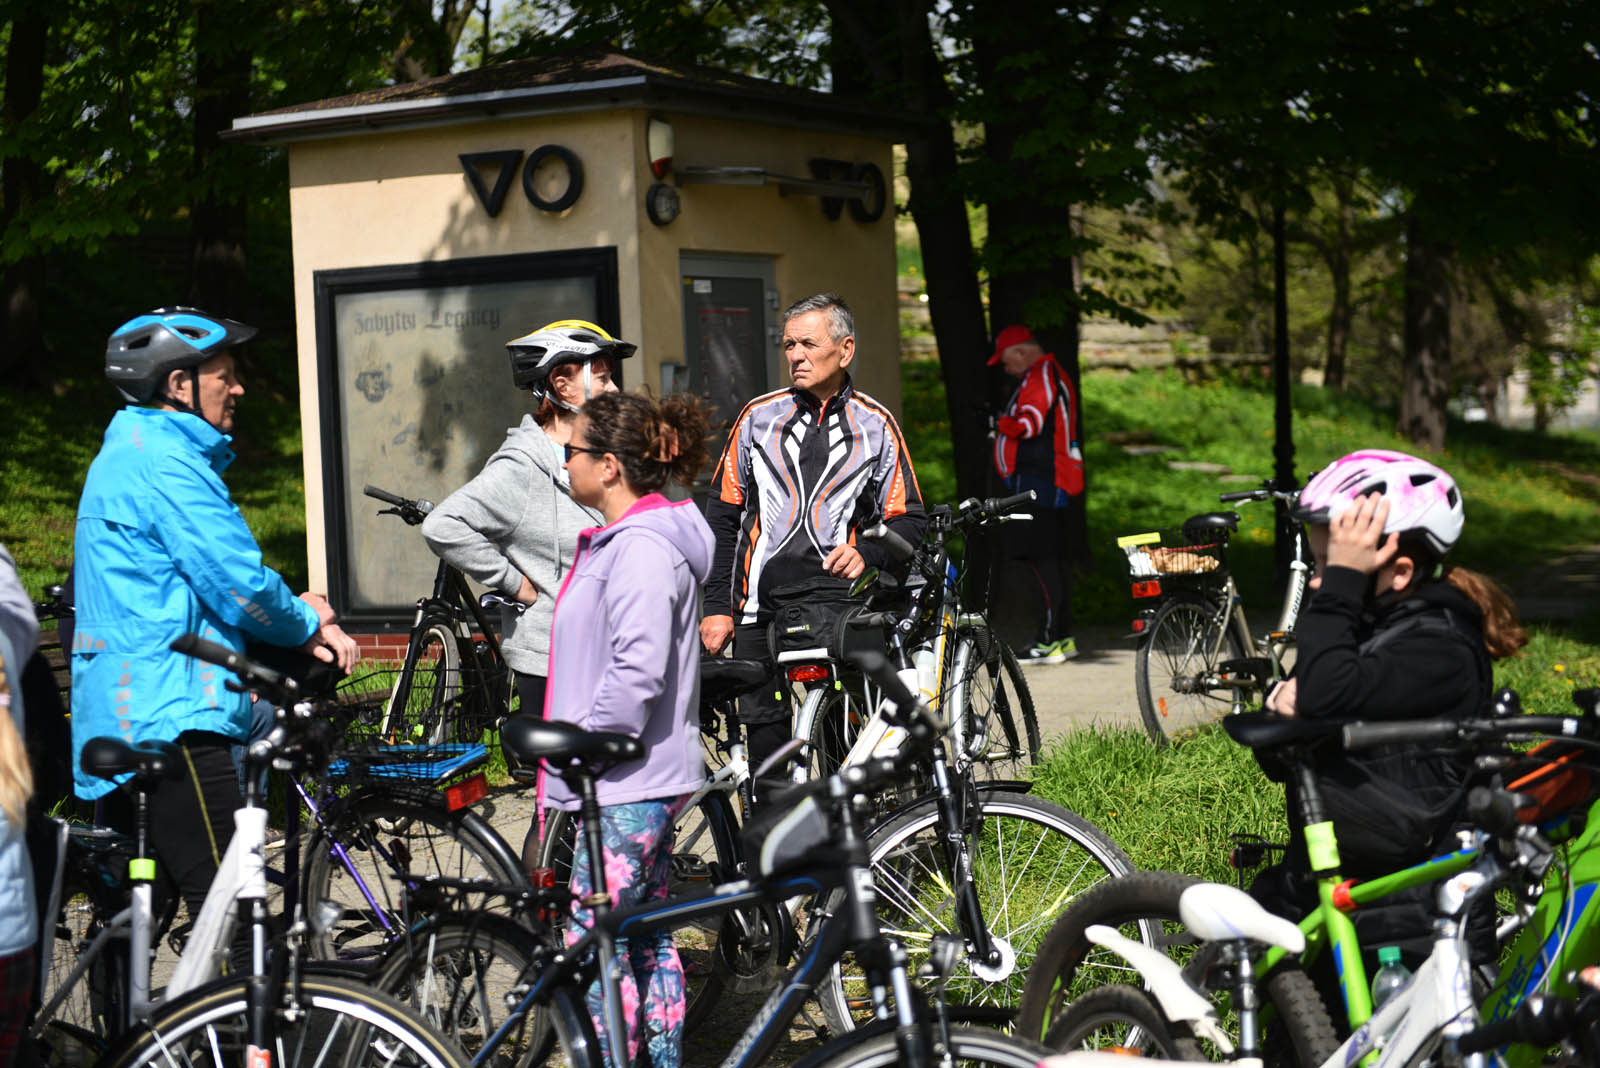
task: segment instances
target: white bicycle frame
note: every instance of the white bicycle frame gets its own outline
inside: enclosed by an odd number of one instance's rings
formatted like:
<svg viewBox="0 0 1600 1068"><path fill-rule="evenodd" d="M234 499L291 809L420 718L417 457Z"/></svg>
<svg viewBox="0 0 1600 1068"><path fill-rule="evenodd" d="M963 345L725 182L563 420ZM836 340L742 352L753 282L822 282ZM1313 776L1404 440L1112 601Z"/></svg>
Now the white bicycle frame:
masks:
<svg viewBox="0 0 1600 1068"><path fill-rule="evenodd" d="M77 963L49 1001L41 1005L32 1033L40 1035L61 1002L78 986L88 968L113 938L128 939L128 1028L136 1025L158 1001L178 996L218 977L233 940L241 904L267 900L264 853L267 815L265 808L247 805L234 812L234 833L162 999L152 999L150 986L154 923L151 879L135 879L129 906L118 912L79 955ZM61 905L63 864L58 863L52 886L47 917L56 915ZM266 945L259 929L251 947L255 974L264 974ZM43 955L39 963L39 991L42 1000L50 981L52 959ZM58 841L65 857L67 825L59 820ZM297 706L296 713L310 716L310 705Z"/></svg>
<svg viewBox="0 0 1600 1068"><path fill-rule="evenodd" d="M1473 900L1494 887L1500 864L1488 855L1472 868L1443 881L1437 892L1438 914L1432 951L1407 984L1394 994L1319 1067L1342 1068L1376 1054L1370 1068L1387 1068L1418 1063L1448 1040L1462 1036L1478 1026L1478 1010L1472 995L1470 955L1464 938L1465 920ZM1122 955L1136 968L1167 1017L1191 1023L1198 1034L1214 1036L1220 1029L1212 1002L1190 986L1175 962L1107 929L1086 931L1093 940ZM1210 931L1191 921L1190 928L1204 940L1217 941L1216 934L1262 940L1257 930L1248 930L1250 908L1298 933L1290 924L1249 903L1229 909L1230 931ZM1100 1052L1076 1052L1046 1059L1041 1068L1097 1068L1126 1063L1125 1055ZM1488 1054L1475 1052L1453 1060L1466 1068L1489 1068ZM1185 899L1198 890L1242 894L1230 887L1204 883L1185 892ZM1175 1067L1189 1062L1149 1059L1142 1063ZM1233 1063L1260 1065L1259 1058L1240 1059Z"/></svg>

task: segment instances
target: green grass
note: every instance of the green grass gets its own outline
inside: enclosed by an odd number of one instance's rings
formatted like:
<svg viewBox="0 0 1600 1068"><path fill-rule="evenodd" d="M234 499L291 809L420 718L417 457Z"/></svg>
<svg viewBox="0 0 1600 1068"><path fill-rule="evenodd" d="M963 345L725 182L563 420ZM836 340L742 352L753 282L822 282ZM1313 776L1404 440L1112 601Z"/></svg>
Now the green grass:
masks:
<svg viewBox="0 0 1600 1068"><path fill-rule="evenodd" d="M1051 749L1035 774L1034 793L1070 808L1106 831L1140 868L1186 872L1217 881L1234 882L1227 861L1233 831L1253 832L1282 843L1287 834L1282 786L1268 781L1246 749L1234 744L1219 727L1208 728L1179 746L1158 750L1142 730L1097 727L1081 731Z"/></svg>
<svg viewBox="0 0 1600 1068"><path fill-rule="evenodd" d="M1177 524L1193 513L1221 509L1217 494L1250 487L1249 481L1226 481L1214 474L1170 470L1169 460L1225 464L1234 475L1265 479L1274 469L1274 399L1270 383L1246 375L1191 382L1175 371L1128 373L1101 371L1084 375L1083 396L1089 532L1096 565L1074 592L1075 615L1090 622L1124 622L1129 603L1122 553L1114 546L1117 535ZM1594 543L1596 506L1600 499L1600 434L1547 434L1452 422L1448 448L1435 459L1459 480L1467 503L1468 527L1453 559L1512 584L1523 571L1574 546ZM1347 395L1298 384L1293 388L1295 468L1299 478L1358 446L1415 450L1394 433L1394 414ZM905 430L926 500L952 500L955 493L944 391L935 362L904 363ZM1235 505L1243 520L1229 555L1247 605L1270 610L1280 596L1273 588L1273 511L1267 504ZM1169 451L1133 455L1121 444L1131 438ZM1600 614L1581 629L1587 639L1600 642Z"/></svg>

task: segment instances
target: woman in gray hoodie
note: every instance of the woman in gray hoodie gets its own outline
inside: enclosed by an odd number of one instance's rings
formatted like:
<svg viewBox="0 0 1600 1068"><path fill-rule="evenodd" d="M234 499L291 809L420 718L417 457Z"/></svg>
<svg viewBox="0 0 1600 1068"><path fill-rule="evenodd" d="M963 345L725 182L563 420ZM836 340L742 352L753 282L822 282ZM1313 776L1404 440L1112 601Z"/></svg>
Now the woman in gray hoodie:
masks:
<svg viewBox="0 0 1600 1068"><path fill-rule="evenodd" d="M543 716L554 601L575 555L579 532L602 523L601 513L574 500L563 456L582 405L594 396L616 391L619 362L634 354L636 346L613 338L597 325L581 320L560 320L507 344L515 387L532 392L538 408L514 427L477 476L443 500L423 522L422 532L433 553L477 582L519 602L520 610L503 610L502 650L516 681L522 714ZM523 848L524 865L534 866L538 844L536 819Z"/></svg>

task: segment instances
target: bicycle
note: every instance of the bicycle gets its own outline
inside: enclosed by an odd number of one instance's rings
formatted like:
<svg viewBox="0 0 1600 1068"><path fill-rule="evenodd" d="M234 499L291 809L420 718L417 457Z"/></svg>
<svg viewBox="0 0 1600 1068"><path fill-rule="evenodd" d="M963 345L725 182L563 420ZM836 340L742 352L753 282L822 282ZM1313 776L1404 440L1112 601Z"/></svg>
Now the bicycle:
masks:
<svg viewBox="0 0 1600 1068"><path fill-rule="evenodd" d="M921 1011L910 981L905 950L880 929L873 907L875 883L854 799L892 784L945 729L923 703L915 701L880 656L859 661L894 702L893 721L909 732L900 754L851 765L788 796L786 809L776 811L745 878L630 908L607 908L603 867L596 865L593 927L569 949L557 943L534 948L535 960L518 969L475 970L464 983L455 969L461 956L449 955L447 976L435 973L436 955L421 946L401 984L435 1021L454 1021L453 1005L509 1006L475 1054L475 1063L526 1065L539 1038L532 1010L543 1008L572 1065L600 1065L600 1043L582 997L596 975L603 989L605 1040L612 1050L627 1048L620 993L612 965L618 938L639 936L762 903L775 907L794 897L836 893L842 904L819 922L805 948L723 1062L727 1068L761 1063L772 1051L834 961L852 946L870 974L877 1026L836 1039L799 1062L809 1067L881 1064L891 1057L918 1065L937 1054L1010 1068L1030 1068L1043 1051L1034 1045L953 1025L936 1005L932 1017ZM544 760L565 776L582 799L583 824L593 858L602 855L594 780L608 768L639 756L638 741L622 734L588 733L565 723L536 723L509 741L525 761ZM947 937L930 957L933 967L954 962L960 948ZM488 1030L475 1008L468 1014L475 1029ZM425 997L424 990L449 991L443 1000Z"/></svg>
<svg viewBox="0 0 1600 1068"><path fill-rule="evenodd" d="M1143 722L1153 741L1160 747L1223 715L1241 713L1286 674L1285 659L1294 645L1294 632L1310 575L1311 563L1303 527L1295 522L1289 581L1274 629L1257 638L1252 635L1239 590L1227 565L1226 549L1241 517L1232 511L1194 514L1177 529L1125 535L1116 541L1127 556L1132 595L1136 601L1157 599L1140 610L1131 628L1139 640L1135 662L1135 687ZM1257 489L1218 495L1221 503L1276 500L1293 507L1298 491L1281 489L1269 478Z"/></svg>
<svg viewBox="0 0 1600 1068"><path fill-rule="evenodd" d="M961 601L962 574L951 558L947 542L953 534L1015 519L1013 512L1034 499L1032 491L1007 498L965 501L956 506L940 505L930 508L924 540L914 548L880 523L861 534L889 548L896 564L908 564L920 585L912 590L909 609L876 617L910 653L917 688L937 707L948 705L952 745L957 761L980 777L1015 783L1025 779L1025 769L1037 763L1041 740L1032 696L1013 650L990 628L983 613L971 611ZM795 735L808 741L808 763L794 765L793 776L797 782L832 772L855 753L858 757L881 743L885 728L872 717L882 701L869 682L849 673L839 649L830 648L825 634L822 643L783 648L775 642L775 658L791 682L809 686L795 717ZM856 581L855 595L870 594L860 611L866 611L876 601L902 602L907 594L883 574L871 570Z"/></svg>
<svg viewBox="0 0 1600 1068"><path fill-rule="evenodd" d="M675 825L671 880L676 891L737 877L745 868L733 798L737 797L742 810L749 813L751 774L733 705L734 699L766 684L772 671L769 663L725 658L704 658L701 662L700 726L709 766L707 778L686 803ZM765 905L733 910L711 921L679 929L679 950L688 980L685 1031L693 1031L706 1021L724 990L746 996L766 991L794 949L794 929L786 911ZM577 814L561 810L548 811L534 879L537 885L564 888L570 880ZM515 734L526 726L520 720L507 728ZM507 747L515 751L521 743L512 737Z"/></svg>
<svg viewBox="0 0 1600 1068"><path fill-rule="evenodd" d="M99 1052L98 1064L110 1067L156 1063L264 1063L261 1058L275 1052L280 1065L322 1064L335 1049L342 1064L384 1063L449 1068L462 1063L460 1053L432 1035L409 1011L350 980L302 972L298 949L307 925L299 914L289 928L286 952L269 957L265 852L266 811L261 807L260 775L269 765L300 769L320 762L336 724L316 700L303 699L297 683L220 645L186 634L172 648L232 671L249 687L274 697L279 707L275 728L248 749L244 806L234 813L235 829L187 942L158 1005L150 985L155 862L147 856L148 790L180 768L178 748L170 742L129 743L113 737L93 738L83 747L83 769L102 778L130 776L137 803L126 908L108 918L39 1010L29 1036L47 1056L75 1052L45 1039L61 1035L82 1041L121 1032L122 1037ZM55 1011L89 976L111 940L126 939L125 1005L113 1013L104 999L110 987L103 984L84 998L100 1015L101 1035L73 1034L56 1021ZM249 927L250 972L240 978L214 980L234 941L234 920L242 912ZM51 959L41 958L42 987L50 989ZM51 895L61 893L59 867Z"/></svg>
<svg viewBox="0 0 1600 1068"><path fill-rule="evenodd" d="M1471 901L1483 897L1510 872L1519 875L1515 913L1501 925L1500 941L1517 934L1493 978L1482 1008L1485 1021L1505 1020L1533 995L1570 996L1572 974L1600 954L1600 925L1592 914L1600 820L1595 819L1596 780L1580 757L1600 746L1599 689L1574 693L1580 716L1523 715L1513 693L1502 691L1496 718L1340 724L1251 715L1226 719L1224 728L1243 745L1269 748L1286 763L1299 792L1307 843L1316 864L1319 905L1299 925L1307 947L1298 960L1279 947L1231 973L1248 982L1262 977L1268 1000L1292 1031L1304 1027L1294 1052L1301 1065L1321 1064L1337 1045L1321 1000L1299 968L1327 950L1337 954L1339 987L1352 1042L1368 1043L1394 1020L1374 1018L1359 944L1347 913L1399 892L1443 880L1439 904L1453 944L1429 974L1461 976L1450 985L1457 1002L1434 1002L1410 1025L1421 1041L1444 1034L1437 1025L1461 1015L1473 985L1459 923ZM1378 745L1431 745L1478 754L1479 765L1505 783L1512 793L1493 792L1469 805L1469 816L1479 828L1470 846L1365 882L1341 882L1336 840L1322 817L1322 799L1308 757L1311 748L1336 744L1352 750ZM1047 939L1048 957L1025 996L1018 1024L1027 1035L1041 1034L1071 1003L1097 986L1129 977L1127 965L1092 950L1091 926L1128 930L1137 924L1162 924L1165 947L1191 981L1200 982L1211 962L1200 953L1181 909L1182 896L1196 881L1169 873L1141 873L1129 878L1130 894L1122 902L1085 898L1063 915ZM1526 754L1502 751L1509 745L1553 737L1561 740ZM1565 878L1547 883L1543 876L1559 852L1568 857ZM1366 1053L1346 1043L1349 1064ZM1532 1063L1514 1055L1506 1064ZM1287 981L1283 992L1269 988Z"/></svg>
<svg viewBox="0 0 1600 1068"><path fill-rule="evenodd" d="M487 730L498 727L510 714L513 678L501 652L497 635L485 611L499 606L521 612L523 606L492 591L475 598L461 572L441 560L436 571L431 595L418 600L403 659L379 723L380 733L425 744L480 741ZM364 485L363 494L391 505L377 514L394 515L410 526L419 526L435 506L424 499L410 499L370 485Z"/></svg>

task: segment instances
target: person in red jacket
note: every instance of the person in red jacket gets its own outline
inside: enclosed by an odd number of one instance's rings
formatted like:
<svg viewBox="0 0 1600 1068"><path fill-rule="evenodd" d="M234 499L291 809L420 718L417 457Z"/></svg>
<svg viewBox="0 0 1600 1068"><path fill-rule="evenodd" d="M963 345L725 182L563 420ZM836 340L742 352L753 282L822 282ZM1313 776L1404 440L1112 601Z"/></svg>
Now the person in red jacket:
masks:
<svg viewBox="0 0 1600 1068"><path fill-rule="evenodd" d="M1046 353L1027 325L1011 325L999 332L988 366L1000 365L1007 374L1022 381L996 424L993 463L1009 493L1036 492L1031 521L1007 525L1009 554L1027 569L1039 594L1039 622L1036 642L1018 656L1024 662L1061 663L1078 655L1072 632L1071 602L1074 579L1073 529L1068 510L1079 505L1084 486L1084 468L1078 428L1078 401L1069 378L1052 353Z"/></svg>

